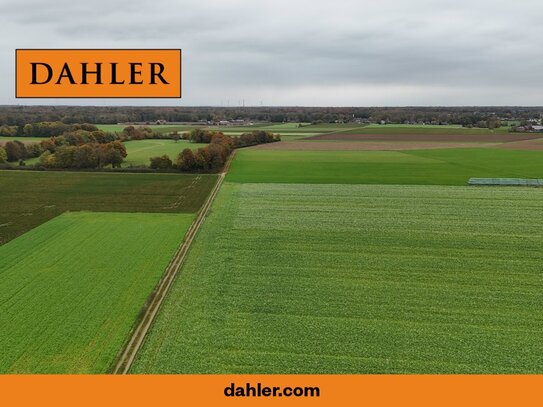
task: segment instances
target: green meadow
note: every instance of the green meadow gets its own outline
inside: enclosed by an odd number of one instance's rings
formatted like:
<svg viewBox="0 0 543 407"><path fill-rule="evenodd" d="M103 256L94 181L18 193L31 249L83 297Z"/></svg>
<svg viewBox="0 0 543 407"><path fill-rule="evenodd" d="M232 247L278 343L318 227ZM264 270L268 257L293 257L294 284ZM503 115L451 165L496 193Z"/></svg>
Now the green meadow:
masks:
<svg viewBox="0 0 543 407"><path fill-rule="evenodd" d="M195 150L206 145L204 144L192 143L186 140L182 140L176 141L172 140L150 139L145 140L140 140L128 141L124 143L127 152L127 156L123 164L123 165L136 166L149 166L150 158L167 154L174 163L177 157L181 151L187 148Z"/></svg>
<svg viewBox="0 0 543 407"><path fill-rule="evenodd" d="M446 149L397 151L284 151L245 149L238 151L227 178L230 182L265 183L327 183L350 184L409 184L432 185L465 185L470 177L506 177L539 178L543 177L543 152L484 148Z"/></svg>
<svg viewBox="0 0 543 407"><path fill-rule="evenodd" d="M325 133L354 131L355 133L367 126L366 124L348 123L320 123L316 124L303 125L296 131L303 132L310 132Z"/></svg>
<svg viewBox="0 0 543 407"><path fill-rule="evenodd" d="M133 127L150 127L154 131L160 133L167 133L175 131L182 132L187 131L198 126L178 125L174 125L164 124L162 125L136 125ZM122 124L97 124L96 126L101 130L108 132L118 133L122 132L124 128L128 127L130 125Z"/></svg>
<svg viewBox="0 0 543 407"><path fill-rule="evenodd" d="M36 228L22 236L0 247L0 369L0 373L105 373L110 370L120 350L127 339L147 299L156 285L193 219L193 214L134 214L84 212L80 213L66 213Z"/></svg>

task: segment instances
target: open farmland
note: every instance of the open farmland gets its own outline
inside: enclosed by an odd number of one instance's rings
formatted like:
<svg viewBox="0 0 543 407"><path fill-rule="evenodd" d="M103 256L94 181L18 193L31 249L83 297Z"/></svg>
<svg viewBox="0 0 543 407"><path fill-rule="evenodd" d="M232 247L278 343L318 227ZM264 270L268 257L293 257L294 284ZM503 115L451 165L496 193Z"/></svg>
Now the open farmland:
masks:
<svg viewBox="0 0 543 407"><path fill-rule="evenodd" d="M181 125L176 125L164 124L162 125L134 125L134 127L149 127L154 131L160 133L167 133L175 131L182 132L190 130L199 126ZM131 126L126 124L97 124L96 126L101 130L108 132L118 133L122 132L125 127Z"/></svg>
<svg viewBox="0 0 543 407"><path fill-rule="evenodd" d="M541 288L543 189L465 187L469 178L543 178L543 152L508 149L506 144L539 143L530 133L472 132L457 126L427 126L428 132L405 132L405 126L387 126L389 133L365 133L366 125L321 124L302 126L286 123L223 128L227 134L261 129L285 134L288 141L239 149L219 193L206 218L202 215L190 230L176 260L169 267L151 303L149 297L192 220L217 181L225 176L197 174L0 171L0 325L9 331L0 335L0 345L9 350L0 356L0 372L39 372L102 373L120 366L135 373L542 373L543 355L539 338L543 327ZM203 146L182 141L148 139L126 142L128 165L149 165L149 157L167 154L173 161L181 149ZM115 362L133 329L135 333L122 357ZM360 151L362 145L377 151Z"/></svg>
<svg viewBox="0 0 543 407"><path fill-rule="evenodd" d="M127 156L123 162L123 166L149 166L150 161L148 160L152 157L168 155L174 163L178 155L183 149L188 148L195 150L206 145L206 144L193 143L186 140L181 140L177 141L169 139L146 139L142 140L137 140L127 141L123 143L127 152ZM36 157L25 160L28 165L34 165L39 163L39 158Z"/></svg>
<svg viewBox="0 0 543 407"><path fill-rule="evenodd" d="M0 225L0 244L3 244L56 216L68 210L75 211L140 212L196 212L205 200L216 180L216 175L162 174L127 174L105 173L62 172L11 171L0 171Z"/></svg>
<svg viewBox="0 0 543 407"><path fill-rule="evenodd" d="M302 133L306 129L309 124L307 123L302 123L302 124L293 122L291 123L277 123L265 122L263 123L257 123L250 125L218 125L208 126L207 129L226 132L236 132L240 133L253 131L257 130L261 130L280 134L285 133ZM321 131L315 131L318 133Z"/></svg>
<svg viewBox="0 0 543 407"><path fill-rule="evenodd" d="M307 123L287 122L289 123L272 123L256 125L256 127L264 128L268 131L274 132L285 131L299 131L305 127L311 124Z"/></svg>
<svg viewBox="0 0 543 407"><path fill-rule="evenodd" d="M536 139L540 138L542 134L534 133L507 133L481 134L475 135L467 133L449 134L435 134L421 132L423 133L409 133L405 134L399 133L367 133L363 134L345 133L338 133L318 135L305 138L303 140L336 141L367 141L420 142L509 142Z"/></svg>
<svg viewBox="0 0 543 407"><path fill-rule="evenodd" d="M366 141L362 142L358 141L326 140L313 141L309 142L308 139L288 138L285 142L282 136L282 141L277 143L263 144L252 147L253 149L270 150L299 151L379 151L398 151L409 150L432 149L455 148L479 148L505 146L512 143L503 144L501 143L484 143L472 141L466 142L462 142L430 141L426 142L416 141Z"/></svg>
<svg viewBox="0 0 543 407"><path fill-rule="evenodd" d="M500 127L495 129L481 128L469 128L458 125L417 125L395 124L388 124L384 125L376 124L371 124L364 126L351 129L348 128L340 129L340 132L346 134L422 134L445 135L452 135L456 134L461 135L480 135L502 133L508 133L509 129L508 127ZM309 126L305 128L309 130L314 126ZM332 126L330 132L336 131Z"/></svg>
<svg viewBox="0 0 543 407"><path fill-rule="evenodd" d="M318 135L322 134L320 133L307 133L285 132L279 132L273 131L272 133L281 135L280 136L281 140L286 141L303 139L309 136ZM223 134L230 136L239 136L242 134L246 133L248 131L236 131L222 130Z"/></svg>
<svg viewBox="0 0 543 407"><path fill-rule="evenodd" d="M297 129L297 131L302 133L307 132L311 133L315 132L322 133L327 133L339 131L343 132L352 131L360 131L367 126L366 124L346 123L320 123L316 124L311 124L302 126Z"/></svg>
<svg viewBox="0 0 543 407"><path fill-rule="evenodd" d="M66 213L36 228L22 236L0 247L0 365L0 373L105 373L111 368L119 351L126 340L142 308L181 241L193 218L193 214L150 214L84 213Z"/></svg>
<svg viewBox="0 0 543 407"><path fill-rule="evenodd" d="M543 138L536 139L530 140L525 140L503 144L499 147L502 148L520 150L534 150L539 151L543 150Z"/></svg>
<svg viewBox="0 0 543 407"><path fill-rule="evenodd" d="M205 144L192 143L185 140L173 141L175 140L146 139L148 140L140 140L128 141L124 143L127 151L127 156L124 162L129 165L136 166L149 166L149 158L159 156L168 155L174 163L178 155L183 149L189 148L193 150L205 146Z"/></svg>
<svg viewBox="0 0 543 407"><path fill-rule="evenodd" d="M142 126L149 127L154 131L161 133L166 133L176 131L181 133L196 128L202 128L216 131L220 131L239 134L256 130L263 130L281 134L286 133L295 134L309 132L317 133L328 132L330 128L343 129L342 125L333 124L329 125L310 125L304 122L301 127L298 123L259 123L251 125L231 125L221 126L213 125L209 126L195 125L179 125L171 124ZM97 127L104 131L119 133L129 125L121 124L98 124ZM347 128L352 129L358 126L349 125ZM309 127L312 127L316 130L308 130ZM137 125L133 127L141 127Z"/></svg>
<svg viewBox="0 0 543 407"><path fill-rule="evenodd" d="M489 148L417 150L401 151L280 151L249 148L238 151L226 180L234 182L285 183L409 184L432 185L465 185L470 177L504 177L543 178L543 151L526 151Z"/></svg>
<svg viewBox="0 0 543 407"><path fill-rule="evenodd" d="M213 210L197 237L186 262L151 331L132 371L138 373L542 373L543 345L540 338L543 327L543 283L541 276L543 233L543 189L485 188L434 186L243 184L225 183L214 205Z"/></svg>

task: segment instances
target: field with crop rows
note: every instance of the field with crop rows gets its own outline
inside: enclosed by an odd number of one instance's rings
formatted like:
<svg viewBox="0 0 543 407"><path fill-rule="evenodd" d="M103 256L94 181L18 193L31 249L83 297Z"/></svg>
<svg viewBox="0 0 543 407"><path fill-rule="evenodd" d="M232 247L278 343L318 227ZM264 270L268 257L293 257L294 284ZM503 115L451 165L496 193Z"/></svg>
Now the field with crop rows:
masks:
<svg viewBox="0 0 543 407"><path fill-rule="evenodd" d="M486 148L462 149L445 149L398 151L280 151L249 149L243 149L238 152L227 177L227 181L265 183L269 182L290 183L400 184L441 185L465 185L470 177L506 177L539 178L543 177L543 151L527 151Z"/></svg>
<svg viewBox="0 0 543 407"><path fill-rule="evenodd" d="M152 325L130 371L138 373L543 373L543 306L541 268L543 261L543 188L465 187L469 178L543 178L543 151L535 151L538 140L494 140L495 135L514 137L503 130L465 129L455 126L430 126L331 124L263 123L252 126L227 126L220 129L231 135L258 129L284 134L285 142L239 149L209 214L198 231L186 259ZM4 171L0 173L0 373L102 373L110 371L168 262L217 179L217 175ZM149 165L149 157L167 154L173 161L182 149L202 146L174 140L126 141L128 165ZM471 148L452 143L459 136ZM374 151L364 151L357 146L373 144ZM470 141L479 134L486 144ZM326 135L310 140L298 140L317 134ZM359 135L377 135L366 142ZM418 141L416 149L407 143Z"/></svg>
<svg viewBox="0 0 543 407"><path fill-rule="evenodd" d="M36 228L22 236L0 247L0 373L105 373L110 369L152 290L160 278L193 218L193 214L133 214L80 212L64 214Z"/></svg>
<svg viewBox="0 0 543 407"><path fill-rule="evenodd" d="M106 173L14 171L0 171L0 245L5 243L54 217L68 210L75 211L138 212L196 212L205 200L216 180L216 175L162 174L128 174Z"/></svg>
<svg viewBox="0 0 543 407"><path fill-rule="evenodd" d="M211 214L201 230L132 371L142 373L541 373L543 364L543 305L541 272L543 235L543 190L429 186L245 184L226 183L222 189Z"/></svg>

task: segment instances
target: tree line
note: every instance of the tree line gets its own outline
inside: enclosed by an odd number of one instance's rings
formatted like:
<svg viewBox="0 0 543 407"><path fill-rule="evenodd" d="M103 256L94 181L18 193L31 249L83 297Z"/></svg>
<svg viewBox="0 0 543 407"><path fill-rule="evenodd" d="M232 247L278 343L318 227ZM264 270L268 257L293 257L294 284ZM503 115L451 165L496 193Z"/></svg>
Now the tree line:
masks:
<svg viewBox="0 0 543 407"><path fill-rule="evenodd" d="M90 143L79 145L64 145L56 148L54 153L47 150L41 155L39 165L46 168L59 168L68 169L72 168L83 169L90 169L101 168L110 165L114 168L120 168L122 162L127 155L125 146L119 141L114 141L107 143Z"/></svg>
<svg viewBox="0 0 543 407"><path fill-rule="evenodd" d="M40 144L41 143L34 143L26 144L17 140L15 141L7 141L2 148L3 152L0 152L0 156L1 155L5 156L5 159L0 161L0 163L11 162L16 162L18 161L22 164L25 159L36 157L40 156L44 150Z"/></svg>
<svg viewBox="0 0 543 407"><path fill-rule="evenodd" d="M4 158L0 162L15 162L19 161L20 165L24 165L24 160L36 157L40 157L38 166L49 168L101 168L108 165L118 168L127 155L125 146L119 141L115 135L98 130L84 130L80 128L77 130L69 131L59 136L54 136L46 138L39 142L25 143L18 140L10 141L5 143L0 154Z"/></svg>
<svg viewBox="0 0 543 407"><path fill-rule="evenodd" d="M39 142L24 143L18 140L8 141L0 149L0 164L19 161L19 165L24 165L24 160L35 157L39 157L38 168L83 169L103 168L110 165L114 168L119 168L128 154L122 141L153 137L151 132L143 128L126 127L120 134L107 133L92 126L84 126L78 125L59 135L46 138ZM150 168L160 170L176 169L185 172L213 172L223 167L231 153L233 149L265 143L280 141L280 136L264 131L254 131L233 137L225 135L221 132L201 129L197 128L183 134L183 138L194 143L203 143L208 144L195 150L185 149L173 160L167 155L150 158Z"/></svg>
<svg viewBox="0 0 543 407"><path fill-rule="evenodd" d="M121 133L117 134L100 130L92 124L81 124L67 125L61 122L38 122L24 125L23 137L43 137L43 141L27 143L16 140L6 142L2 148L2 157L6 155L0 163L11 162L18 162L23 166L24 160L42 156L39 165L50 168L98 168L106 165L119 166L126 154L126 148L120 143L129 140L140 140L148 138L156 138L160 135L147 127L139 127L127 126ZM18 136L14 126L5 126L0 126L0 135L6 135ZM82 163L76 163L79 158Z"/></svg>
<svg viewBox="0 0 543 407"><path fill-rule="evenodd" d="M2 146L0 146L0 164L4 164L7 163L7 153L4 147Z"/></svg>
<svg viewBox="0 0 543 407"><path fill-rule="evenodd" d="M43 121L41 122L28 122L20 126L4 124L0 126L0 136L7 137L13 136L24 137L52 137L61 135L70 132L81 130L92 132L100 130L95 125L87 123L67 124L61 121Z"/></svg>
<svg viewBox="0 0 543 407"><path fill-rule="evenodd" d="M61 122L66 125L74 125L78 123L109 124L132 122L152 123L159 119L171 122L189 122L243 119L248 121L285 122L316 122L331 123L337 121L349 122L356 118L378 122L382 120L398 123L411 122L442 123L466 125L474 125L492 118L499 118L505 120L528 120L541 117L543 113L542 107L407 107L237 107L149 107L117 106L23 106L0 106L0 133L16 131L18 136L23 135L26 124L32 122Z"/></svg>
<svg viewBox="0 0 543 407"><path fill-rule="evenodd" d="M60 121L44 121L38 122L27 123L23 126L7 125L5 124L0 126L0 137L41 137L45 138L62 136L66 137L71 134L88 134L93 133L95 137L102 137L107 136L111 141L118 140L122 141L129 140L138 140L150 138L164 138L164 135L154 131L150 127L140 126L136 127L132 126L127 126L118 134L107 132L100 130L93 124L87 123L67 124Z"/></svg>
<svg viewBox="0 0 543 407"><path fill-rule="evenodd" d="M174 168L183 172L212 172L223 168L230 155L234 149L259 144L280 141L280 136L264 131L256 131L233 137L225 135L221 132L199 129L195 129L184 134L183 138L195 143L209 143L207 146L199 148L194 151L189 148L182 150L177 157L175 162L167 155L150 158L150 168L166 170Z"/></svg>
<svg viewBox="0 0 543 407"><path fill-rule="evenodd" d="M130 140L155 139L168 139L175 138L176 134L178 138L182 137L176 131L174 134L162 133L157 132L147 126L126 126L120 133L106 132L100 130L93 124L86 123L68 124L59 121L53 122L44 121L40 122L28 123L23 126L5 125L0 125L0 137L38 137L43 138L63 136L70 134L76 134L82 131L92 133L96 132L96 138L106 134L110 141L117 140L123 141Z"/></svg>
<svg viewBox="0 0 543 407"><path fill-rule="evenodd" d="M280 141L280 136L266 131L257 130L245 133L239 136L230 137L233 143L233 147L237 148L278 141ZM195 143L210 143L215 136L221 137L225 136L222 132L197 128L183 134L182 138Z"/></svg>
<svg viewBox="0 0 543 407"><path fill-rule="evenodd" d="M60 136L42 140L39 144L43 151L40 157L39 165L48 168L102 168L110 164L113 168L120 167L123 160L127 155L125 146L120 142L115 134L102 131L103 130L87 130L81 129L66 132Z"/></svg>

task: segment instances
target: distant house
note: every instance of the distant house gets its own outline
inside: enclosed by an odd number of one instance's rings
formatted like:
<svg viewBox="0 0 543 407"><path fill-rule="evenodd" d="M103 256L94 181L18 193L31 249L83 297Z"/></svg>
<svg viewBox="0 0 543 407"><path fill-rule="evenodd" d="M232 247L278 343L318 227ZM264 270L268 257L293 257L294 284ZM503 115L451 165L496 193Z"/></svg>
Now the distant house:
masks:
<svg viewBox="0 0 543 407"><path fill-rule="evenodd" d="M370 123L370 121L369 119L361 118L355 118L357 117L353 118L352 122L355 123L359 124L366 123Z"/></svg>
<svg viewBox="0 0 543 407"><path fill-rule="evenodd" d="M528 125L524 126L519 126L513 127L513 131L520 132L534 132L543 133L543 125Z"/></svg>
<svg viewBox="0 0 543 407"><path fill-rule="evenodd" d="M155 124L158 125L166 124L168 122L165 120L156 120Z"/></svg>
<svg viewBox="0 0 543 407"><path fill-rule="evenodd" d="M226 120L222 120L217 123L220 125L229 125L230 123L230 122Z"/></svg>

